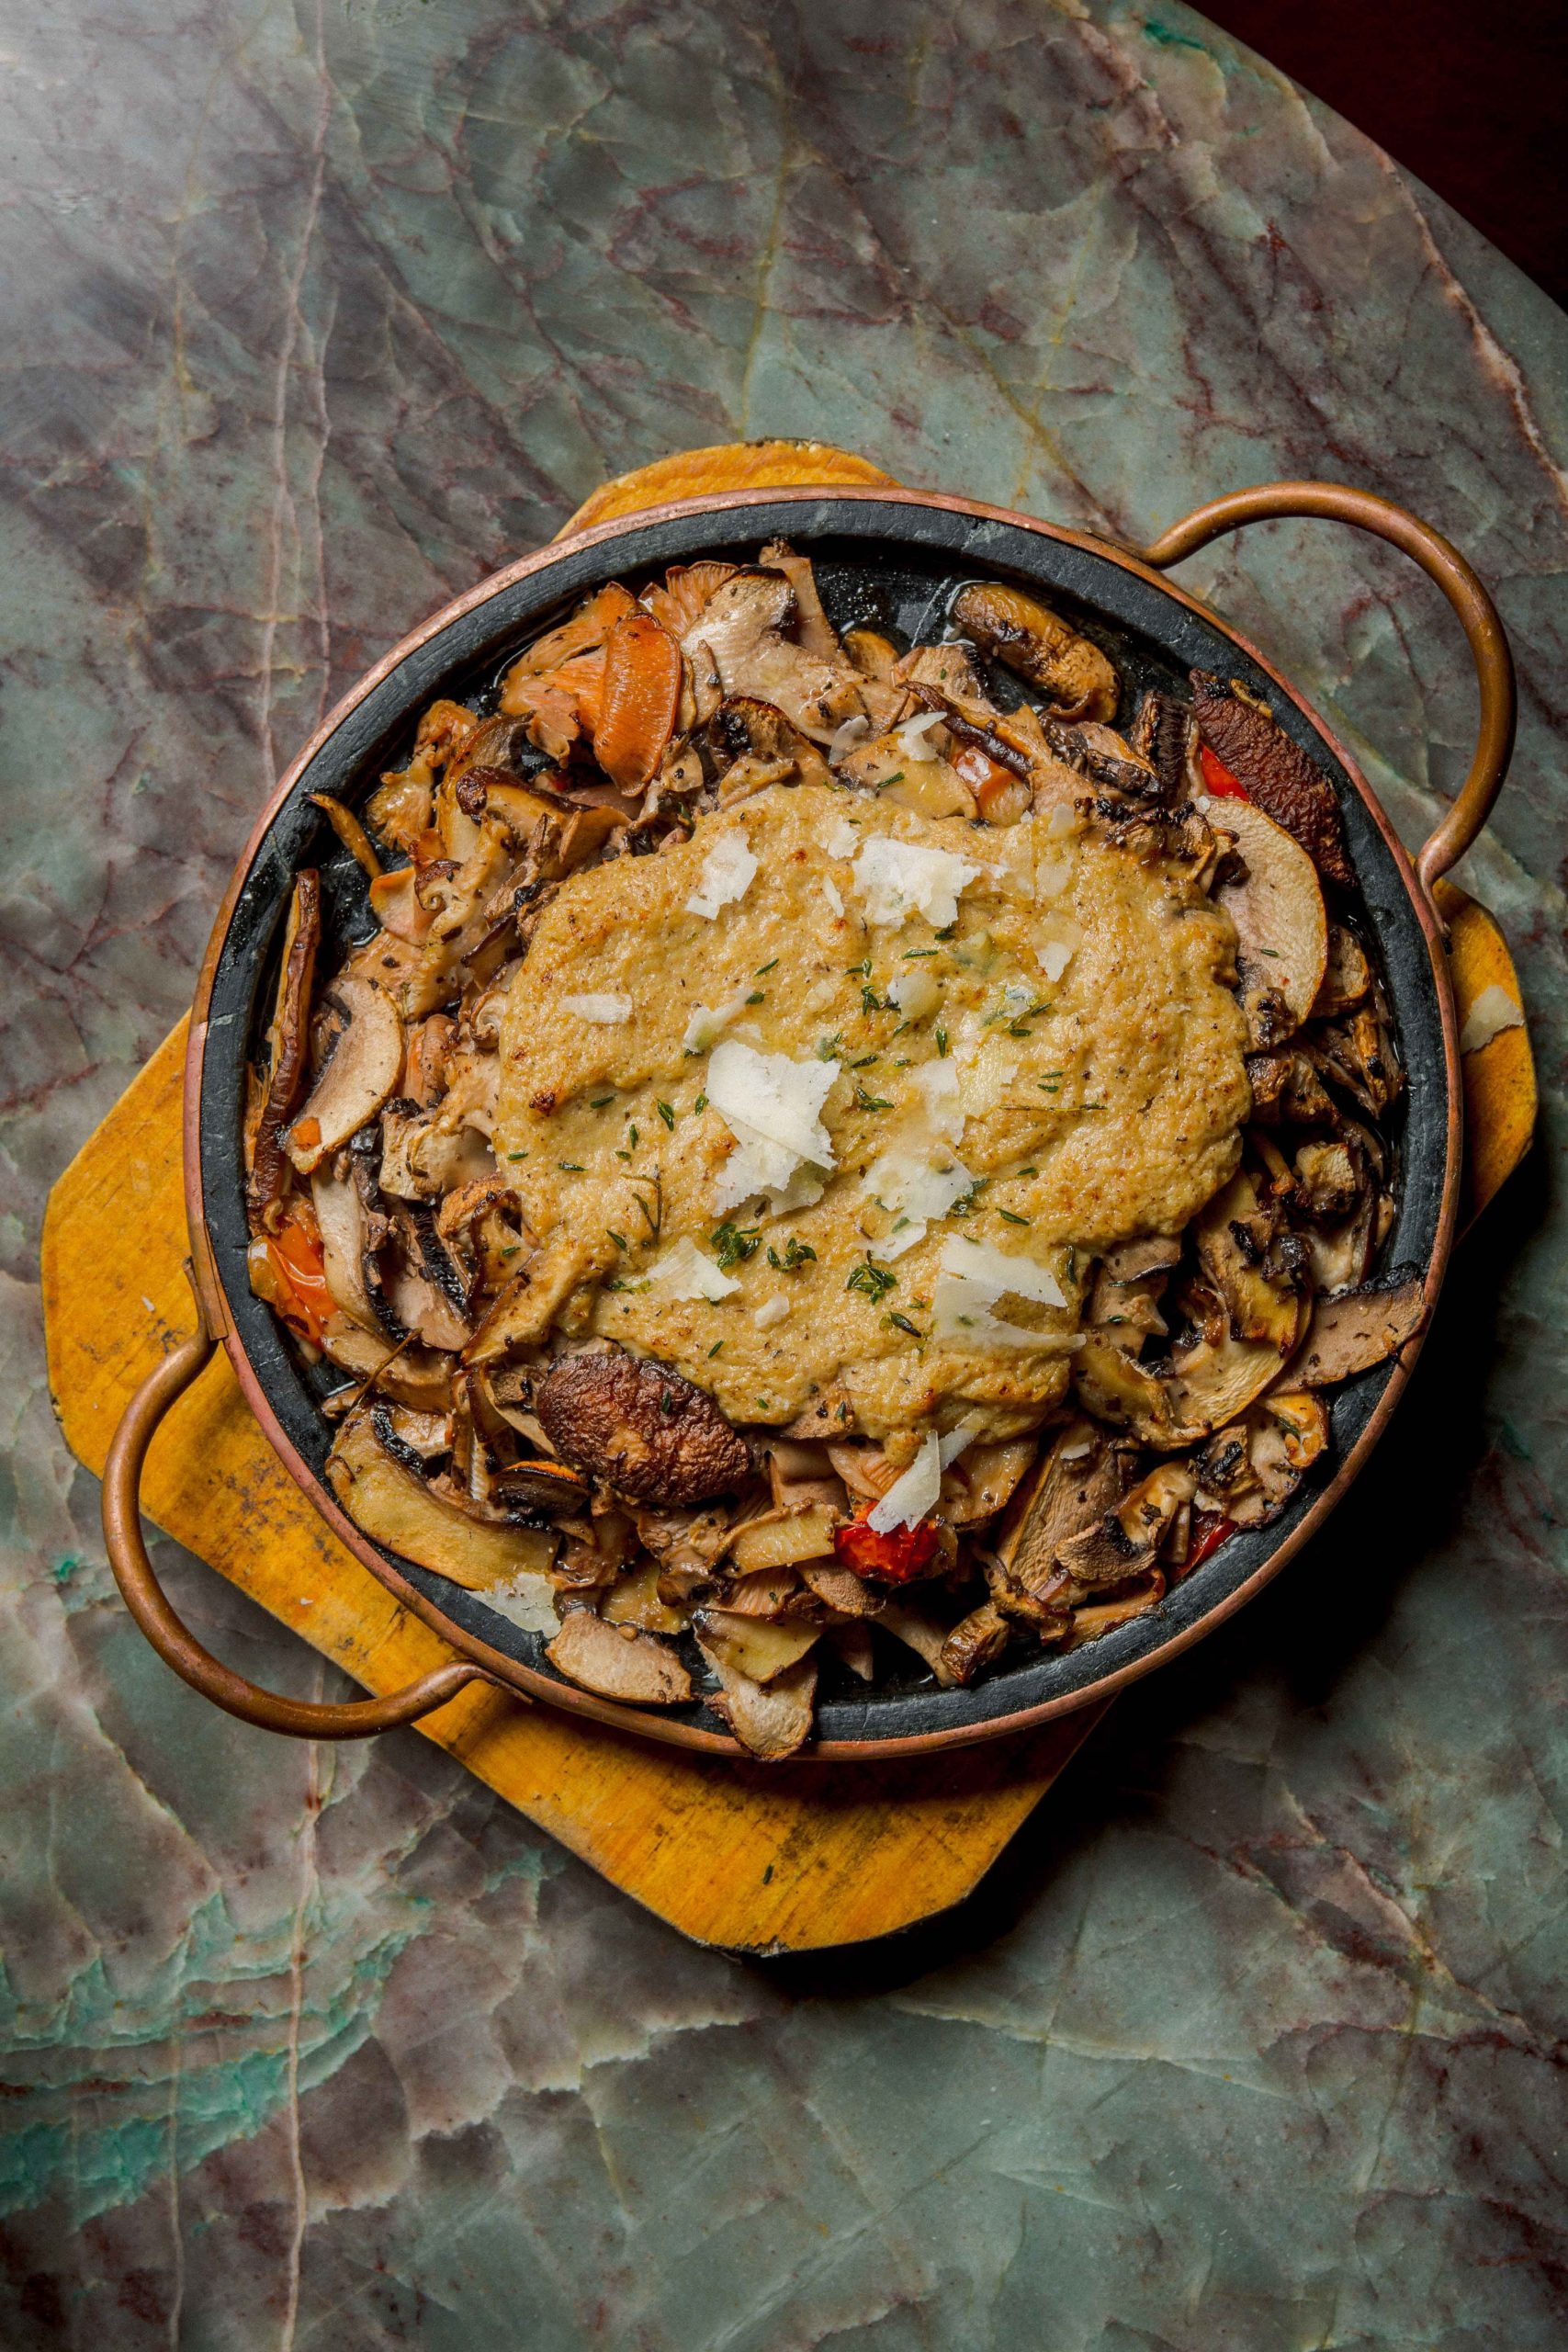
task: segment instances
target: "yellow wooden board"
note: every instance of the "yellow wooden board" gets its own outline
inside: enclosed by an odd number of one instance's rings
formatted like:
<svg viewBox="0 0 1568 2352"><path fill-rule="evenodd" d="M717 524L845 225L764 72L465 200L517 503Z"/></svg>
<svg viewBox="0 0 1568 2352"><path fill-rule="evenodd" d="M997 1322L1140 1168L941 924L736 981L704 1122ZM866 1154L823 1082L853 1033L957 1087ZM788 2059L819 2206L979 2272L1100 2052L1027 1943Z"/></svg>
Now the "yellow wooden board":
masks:
<svg viewBox="0 0 1568 2352"><path fill-rule="evenodd" d="M972 1891L1104 1711L1091 1708L1040 1732L944 1756L870 1765L764 1768L696 1757L581 1722L476 1686L418 1726L520 1810L624 1890L695 1939L751 1951L803 1951L883 1936L936 1915ZM180 1168L184 1023L164 1045L53 1188L43 1234L43 1286L51 1389L67 1442L82 1463L100 1474L117 1421L142 1377L192 1326ZM149 1517L376 1694L395 1690L456 1655L439 1636L403 1609L330 1532L262 1438L220 1351L171 1413L152 1446L143 1488ZM604 487L576 519L592 521L665 499L749 483L886 479L862 460L808 443L687 454ZM1472 1141L1477 1181L1493 1190L1529 1146L1535 1100L1524 1032L1506 1032L1467 1065L1467 1100L1485 1123ZM1455 892L1451 919L1461 1008L1493 978L1518 992L1506 946L1488 915ZM258 1767L264 1770L265 1733L256 1732Z"/></svg>

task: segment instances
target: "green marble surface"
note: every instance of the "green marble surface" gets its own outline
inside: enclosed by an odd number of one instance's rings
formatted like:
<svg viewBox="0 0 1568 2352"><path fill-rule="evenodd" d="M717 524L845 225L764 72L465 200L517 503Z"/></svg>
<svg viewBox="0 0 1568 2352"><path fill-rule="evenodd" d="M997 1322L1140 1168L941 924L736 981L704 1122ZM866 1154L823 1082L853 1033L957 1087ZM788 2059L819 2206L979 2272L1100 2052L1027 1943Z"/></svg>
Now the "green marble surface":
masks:
<svg viewBox="0 0 1568 2352"><path fill-rule="evenodd" d="M1568 2337L1564 2149L1563 1687L1562 775L1567 323L1536 290L1364 140L1179 6L559 0L6 1L4 33L3 880L4 1609L0 1662L0 2344L30 2346L693 2352L1370 2348L1546 2352ZM339 690L418 616L548 534L599 479L676 447L774 432L847 442L904 477L1142 537L1213 492L1285 473L1335 474L1415 504L1462 544L1495 589L1520 657L1524 715L1514 783L1467 878L1504 919L1524 978L1545 1094L1544 1145L1468 1250L1395 1433L1335 1530L1234 1627L1122 1702L976 1906L927 1939L856 1960L769 1973L693 1950L602 1886L411 1733L335 1754L283 1746L207 1711L147 1653L111 1594L89 1480L62 1449L44 1385L35 1274L46 1187L183 1008L225 873L277 767ZM1325 526L1283 526L1210 552L1188 574L1314 694L1416 839L1464 770L1472 700L1458 636L1432 589L1398 558ZM197 1629L248 1673L300 1692L335 1678L168 1545L161 1564Z"/></svg>

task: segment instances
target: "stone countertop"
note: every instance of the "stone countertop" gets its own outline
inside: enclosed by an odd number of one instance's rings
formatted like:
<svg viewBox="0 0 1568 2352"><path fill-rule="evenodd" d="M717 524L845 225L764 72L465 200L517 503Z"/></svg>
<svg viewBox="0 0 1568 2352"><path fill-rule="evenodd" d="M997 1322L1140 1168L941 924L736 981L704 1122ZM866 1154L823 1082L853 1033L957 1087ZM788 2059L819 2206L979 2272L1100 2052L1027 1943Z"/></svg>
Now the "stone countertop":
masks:
<svg viewBox="0 0 1568 2352"><path fill-rule="evenodd" d="M835 2348L1436 2346L1548 2352L1568 2327L1563 2185L1563 1226L1550 1178L1562 1138L1562 652L1568 323L1530 285L1364 139L1180 6L976 0L973 6L448 0L128 0L118 7L14 10L6 51L5 924L6 1640L0 1650L4 1811L0 2336L6 2346L463 2352ZM1216 491L1283 474L1333 474L1412 503L1458 540L1495 590L1521 662L1523 724L1513 784L1467 878L1504 921L1524 979L1545 1095L1544 1145L1465 1252L1415 1388L1353 1507L1240 1622L1122 1702L972 1909L912 1945L771 1973L691 1949L593 1880L412 1733L335 1753L284 1747L209 1711L152 1658L112 1595L90 1482L62 1453L44 1385L35 1270L46 1187L183 1009L225 873L276 770L342 688L417 617L549 534L598 480L674 447L773 433L854 446L898 476L1141 538ZM1416 839L1464 770L1472 694L1456 628L1412 566L1325 525L1255 531L1185 573L1314 695ZM167 1544L160 1563L199 1632L250 1674L303 1693L333 1684L321 1664Z"/></svg>

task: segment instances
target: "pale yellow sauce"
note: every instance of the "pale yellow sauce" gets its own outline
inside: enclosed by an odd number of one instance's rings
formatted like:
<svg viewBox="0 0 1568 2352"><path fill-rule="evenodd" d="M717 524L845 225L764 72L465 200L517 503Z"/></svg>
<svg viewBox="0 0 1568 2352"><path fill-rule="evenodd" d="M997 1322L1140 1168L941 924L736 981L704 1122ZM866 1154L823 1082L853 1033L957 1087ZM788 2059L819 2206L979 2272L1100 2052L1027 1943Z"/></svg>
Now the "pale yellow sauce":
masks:
<svg viewBox="0 0 1568 2352"><path fill-rule="evenodd" d="M541 1243L531 1270L544 1313L568 1330L598 1332L670 1363L710 1392L732 1421L784 1425L808 1415L837 1430L895 1440L978 1408L998 1435L1034 1426L1064 1396L1089 1259L1119 1239L1179 1230L1234 1171L1249 1102L1230 920L1184 878L1086 830L1064 841L1044 814L998 831L821 786L773 787L732 811L702 819L692 840L644 859L626 857L572 877L545 912L511 993L502 1028L498 1156ZM713 1194L734 1139L704 1091L710 1054L683 1047L694 1011L751 997L720 1034L796 1062L834 1057L840 1069L822 1112L835 1163L818 1203L783 1215L725 1213L760 1234L760 1248L729 1269L740 1288L720 1301L676 1300L645 1286L648 1269L683 1236L716 1256ZM952 1148L982 1187L899 1257L884 1253L897 1221L865 1193L864 1173L920 1116L918 1071L942 1058L958 1066L963 1130ZM1063 1309L1004 1298L996 1313L1056 1340L1052 1352L940 1344L928 1337L942 1245L963 1233L1053 1271L1068 1302ZM953 852L984 870L961 892L953 936L940 940L924 916L868 924L844 827ZM686 910L716 839L737 832L760 864L744 895L710 920ZM891 982L930 974L939 1001L917 1019L887 1004ZM563 999L629 996L630 1018L605 1024L567 1011ZM846 1284L868 1257L896 1278L878 1298ZM792 1272L772 1266L792 1238L817 1254ZM1054 982L1040 959L1052 939L1072 952ZM773 1299L788 1304L783 1320L757 1324Z"/></svg>

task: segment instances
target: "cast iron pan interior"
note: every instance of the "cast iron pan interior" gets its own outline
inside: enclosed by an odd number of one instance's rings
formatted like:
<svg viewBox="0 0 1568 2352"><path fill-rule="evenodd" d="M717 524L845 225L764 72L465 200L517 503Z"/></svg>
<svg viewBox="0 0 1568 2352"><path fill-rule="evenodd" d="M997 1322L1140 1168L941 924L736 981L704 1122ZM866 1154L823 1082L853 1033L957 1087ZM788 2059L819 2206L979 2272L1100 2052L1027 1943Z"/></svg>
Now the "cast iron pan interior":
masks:
<svg viewBox="0 0 1568 2352"><path fill-rule="evenodd" d="M305 1366L246 1281L242 1129L246 1065L267 1024L284 914L296 869L308 863L321 869L327 916L322 968L371 928L361 872L306 797L323 790L360 806L384 769L405 763L419 715L439 695L471 699L491 686L514 652L594 585L709 555L750 561L764 538L782 534L814 557L828 613L841 628L863 621L914 639L940 620L953 588L978 574L1035 584L1112 654L1133 693L1152 683L1186 694L1192 666L1236 678L1270 700L1281 722L1336 783L1368 920L1381 948L1410 1082L1400 1140L1399 1217L1382 1263L1430 1264L1443 1186L1447 1109L1440 1013L1425 939L1390 852L1328 743L1223 630L1110 558L992 518L900 503L783 494L744 511L745 539L733 537L734 514L703 514L650 520L534 571L454 620L407 655L344 720L297 781L259 845L214 972L200 1109L202 1211L235 1330L290 1442L319 1475L331 1440L318 1400L343 1374ZM818 1710L818 1737L843 1742L902 1738L991 1724L1066 1695L1137 1661L1205 1616L1253 1575L1308 1510L1322 1479L1310 1476L1279 1521L1233 1537L1155 1609L1071 1655L1020 1657L970 1688L942 1691L912 1658L869 1695L836 1666L825 1671ZM462 1630L556 1680L541 1642L446 1579L388 1553L398 1572ZM1394 1368L1385 1363L1333 1395L1329 1476L1365 1427ZM675 1716L721 1736L727 1727L696 1704Z"/></svg>

